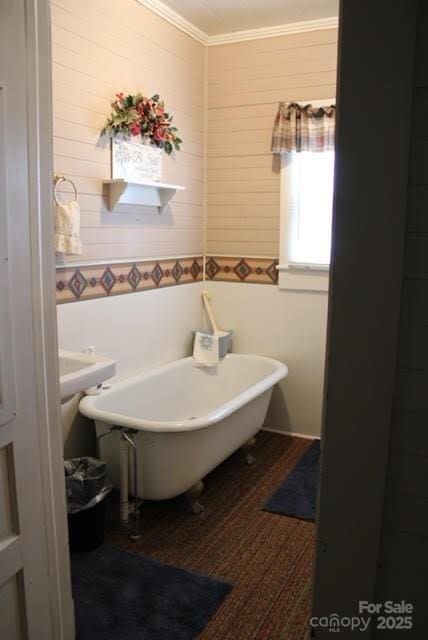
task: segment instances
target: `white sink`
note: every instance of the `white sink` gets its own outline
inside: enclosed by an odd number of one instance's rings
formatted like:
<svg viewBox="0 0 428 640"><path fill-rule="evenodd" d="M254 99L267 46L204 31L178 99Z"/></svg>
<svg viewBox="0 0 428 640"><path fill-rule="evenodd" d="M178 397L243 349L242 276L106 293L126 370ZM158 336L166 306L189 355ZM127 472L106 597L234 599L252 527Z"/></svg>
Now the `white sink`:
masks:
<svg viewBox="0 0 428 640"><path fill-rule="evenodd" d="M116 361L96 355L68 351L59 349L59 356L60 384L60 392L61 400L67 399L74 395L91 387L96 386L115 375L116 367Z"/></svg>

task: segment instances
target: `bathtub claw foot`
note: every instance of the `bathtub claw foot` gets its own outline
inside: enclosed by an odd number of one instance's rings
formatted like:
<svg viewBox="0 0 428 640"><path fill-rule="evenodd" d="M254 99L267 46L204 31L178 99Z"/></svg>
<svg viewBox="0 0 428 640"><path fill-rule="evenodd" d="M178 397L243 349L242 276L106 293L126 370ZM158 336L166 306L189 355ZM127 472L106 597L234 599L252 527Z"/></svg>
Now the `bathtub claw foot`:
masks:
<svg viewBox="0 0 428 640"><path fill-rule="evenodd" d="M135 542L139 541L142 537L142 534L140 533L132 533L129 535L129 539L131 542Z"/></svg>
<svg viewBox="0 0 428 640"><path fill-rule="evenodd" d="M256 460L256 459L251 453L247 453L246 456L246 463L247 465L251 465L255 464Z"/></svg>
<svg viewBox="0 0 428 640"><path fill-rule="evenodd" d="M194 515L200 515L204 510L204 506L200 503L198 499L197 498L190 501L191 505L191 508Z"/></svg>
<svg viewBox="0 0 428 640"><path fill-rule="evenodd" d="M254 456L251 452L252 447L255 445L256 441L255 437L253 437L249 440L248 440L242 448L245 456L245 460L247 465L251 465L255 464L256 460Z"/></svg>
<svg viewBox="0 0 428 640"><path fill-rule="evenodd" d="M204 507L199 501L199 497L203 491L204 487L203 483L204 482L200 481L197 483L186 492L186 497L190 505L192 511L194 515L200 515L204 511Z"/></svg>

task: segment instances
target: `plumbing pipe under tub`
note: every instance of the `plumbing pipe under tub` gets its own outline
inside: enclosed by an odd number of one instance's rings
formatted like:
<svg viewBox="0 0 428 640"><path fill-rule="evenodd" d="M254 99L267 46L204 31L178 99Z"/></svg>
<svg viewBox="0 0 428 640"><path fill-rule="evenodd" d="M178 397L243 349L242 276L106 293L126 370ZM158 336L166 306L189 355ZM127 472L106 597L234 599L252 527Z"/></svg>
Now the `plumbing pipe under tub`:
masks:
<svg viewBox="0 0 428 640"><path fill-rule="evenodd" d="M121 522L127 524L129 520L129 476L128 478L129 470L129 444L127 440L121 436L120 439L120 518Z"/></svg>

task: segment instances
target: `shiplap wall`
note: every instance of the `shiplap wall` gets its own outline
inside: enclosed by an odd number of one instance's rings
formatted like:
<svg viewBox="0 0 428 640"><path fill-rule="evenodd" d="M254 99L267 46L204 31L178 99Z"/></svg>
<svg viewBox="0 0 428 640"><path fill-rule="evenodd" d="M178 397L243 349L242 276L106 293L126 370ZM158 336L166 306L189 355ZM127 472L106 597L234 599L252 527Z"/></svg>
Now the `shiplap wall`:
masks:
<svg viewBox="0 0 428 640"><path fill-rule="evenodd" d="M410 165L404 285L402 303L399 358L397 369L388 476L378 579L378 601L389 599L406 599L416 607L413 631L405 631L406 638L426 638L428 626L428 612L426 601L428 590L428 118L428 5L421 1L418 19L419 29L416 50L412 135L412 147ZM395 637L396 631L390 631L391 637Z"/></svg>
<svg viewBox="0 0 428 640"><path fill-rule="evenodd" d="M204 166L205 51L202 45L133 0L106 2L102 0L52 0L54 135L54 170L71 178L79 188L82 217L81 236L85 255L67 261L118 259L134 257L172 256L202 253L203 236ZM118 91L150 94L159 93L165 100L167 109L173 113L184 143L181 152L174 158L164 157L163 181L186 185L186 191L175 196L168 214L158 215L154 208L122 205L112 214L106 208L101 181L110 178L110 148L98 145L99 132L110 112L110 102Z"/></svg>
<svg viewBox="0 0 428 640"><path fill-rule="evenodd" d="M306 101L335 97L337 54L337 29L311 32L211 47L208 52L208 177L207 189L208 207L207 252L214 254L250 255L279 257L279 163L270 153L272 125L279 101Z"/></svg>

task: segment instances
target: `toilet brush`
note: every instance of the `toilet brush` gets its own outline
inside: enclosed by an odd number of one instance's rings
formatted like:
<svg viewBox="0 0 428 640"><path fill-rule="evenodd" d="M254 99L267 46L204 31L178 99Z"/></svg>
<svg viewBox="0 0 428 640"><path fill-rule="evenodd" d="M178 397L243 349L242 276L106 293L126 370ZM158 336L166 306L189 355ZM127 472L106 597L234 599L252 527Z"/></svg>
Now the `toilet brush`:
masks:
<svg viewBox="0 0 428 640"><path fill-rule="evenodd" d="M212 309L210 300L211 298L208 292L205 289L202 293L202 296L206 312L210 321L213 330L213 334L219 336L224 334L224 332L220 331L216 322Z"/></svg>

